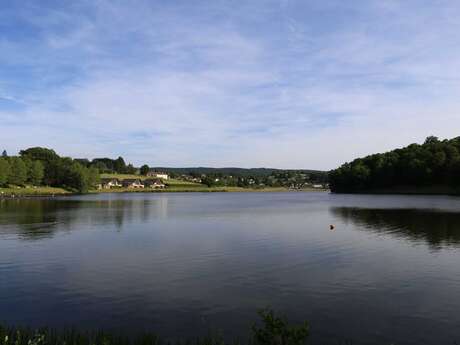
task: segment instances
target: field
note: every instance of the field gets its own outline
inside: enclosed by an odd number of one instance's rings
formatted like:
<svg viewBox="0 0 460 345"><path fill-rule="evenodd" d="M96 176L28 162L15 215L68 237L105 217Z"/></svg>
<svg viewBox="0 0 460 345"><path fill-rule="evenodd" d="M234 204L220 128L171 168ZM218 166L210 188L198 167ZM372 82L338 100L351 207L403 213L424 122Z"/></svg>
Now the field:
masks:
<svg viewBox="0 0 460 345"><path fill-rule="evenodd" d="M116 178L120 180L127 179L138 179L143 180L147 179L152 178L147 176L130 174L101 174L101 178ZM175 179L170 179L166 180L163 180L163 182L170 186L203 186L202 184L191 182Z"/></svg>

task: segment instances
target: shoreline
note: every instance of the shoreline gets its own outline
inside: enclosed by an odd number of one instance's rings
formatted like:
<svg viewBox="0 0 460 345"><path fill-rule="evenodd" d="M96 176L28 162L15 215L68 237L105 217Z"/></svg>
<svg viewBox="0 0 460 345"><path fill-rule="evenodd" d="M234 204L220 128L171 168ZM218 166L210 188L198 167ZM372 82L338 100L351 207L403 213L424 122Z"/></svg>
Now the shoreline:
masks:
<svg viewBox="0 0 460 345"><path fill-rule="evenodd" d="M434 185L432 186L415 187L413 186L399 186L387 188L382 188L366 190L346 191L331 191L332 193L337 194L376 195L441 195L460 196L460 190L449 186L441 185Z"/></svg>
<svg viewBox="0 0 460 345"><path fill-rule="evenodd" d="M205 187L183 188L173 187L161 189L149 189L143 188L135 189L123 188L100 190L91 190L86 193L81 193L69 191L61 188L45 187L39 187L35 188L0 188L0 199L44 198L49 197L85 195L102 194L133 193L248 193L252 192L256 193L283 192L329 192L329 190L321 189L303 189L295 190L283 187L261 188L257 189L236 187Z"/></svg>

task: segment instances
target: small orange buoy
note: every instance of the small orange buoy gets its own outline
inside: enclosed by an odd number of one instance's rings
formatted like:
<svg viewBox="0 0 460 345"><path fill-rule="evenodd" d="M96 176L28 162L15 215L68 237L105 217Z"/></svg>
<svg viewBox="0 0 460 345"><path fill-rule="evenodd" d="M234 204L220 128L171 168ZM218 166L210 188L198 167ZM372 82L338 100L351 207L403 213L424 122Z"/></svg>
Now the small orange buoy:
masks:
<svg viewBox="0 0 460 345"><path fill-rule="evenodd" d="M335 228L335 226L334 225L330 225L330 230L334 230Z"/></svg>

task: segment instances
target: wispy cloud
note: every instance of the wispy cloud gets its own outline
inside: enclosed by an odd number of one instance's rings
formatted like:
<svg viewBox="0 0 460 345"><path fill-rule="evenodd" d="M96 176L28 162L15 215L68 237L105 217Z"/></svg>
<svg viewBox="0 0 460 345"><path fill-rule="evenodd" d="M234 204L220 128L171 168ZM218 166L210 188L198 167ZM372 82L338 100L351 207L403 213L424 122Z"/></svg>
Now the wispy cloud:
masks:
<svg viewBox="0 0 460 345"><path fill-rule="evenodd" d="M90 1L83 0L66 4L49 0L38 3L34 1L10 2L0 13L0 129L5 148L12 152L33 145L51 146L63 154L75 156L124 156L137 164L144 162L157 165L261 166L328 169L357 156L419 141L431 134L447 137L455 136L460 123L458 96L460 89L460 24L456 19L460 13L460 6L450 1L427 2L409 1L257 1L237 3L225 0L212 2Z"/></svg>

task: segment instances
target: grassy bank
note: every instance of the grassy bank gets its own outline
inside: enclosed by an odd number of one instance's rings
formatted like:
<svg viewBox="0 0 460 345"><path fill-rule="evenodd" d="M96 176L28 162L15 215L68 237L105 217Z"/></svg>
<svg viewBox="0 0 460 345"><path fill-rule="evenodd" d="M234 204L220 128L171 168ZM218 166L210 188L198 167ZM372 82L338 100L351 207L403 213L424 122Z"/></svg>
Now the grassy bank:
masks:
<svg viewBox="0 0 460 345"><path fill-rule="evenodd" d="M196 185L172 185L163 189L141 188L143 189L123 188L118 188L98 190L92 190L88 192L93 194L102 193L181 193L198 192L202 193L225 192L258 192L262 193L267 192L293 192L293 191L283 187L252 188L230 187L208 187L200 184ZM13 187L9 188L0 188L0 198L23 197L29 197L69 195L74 195L75 193L61 188L49 187ZM325 190L313 189L303 189L302 192L314 192L323 191Z"/></svg>
<svg viewBox="0 0 460 345"><path fill-rule="evenodd" d="M128 188L118 188L90 191L93 193L152 193L185 192L286 192L290 190L282 187L274 187L254 189L252 188L230 187L208 187L200 184L195 186L194 185L188 186L187 185L181 186L182 185L169 186L163 189L142 188L138 189Z"/></svg>
<svg viewBox="0 0 460 345"><path fill-rule="evenodd" d="M72 194L72 193L62 188L50 187L43 187L16 187L0 188L0 197L15 197L38 196L44 196L65 195Z"/></svg>

